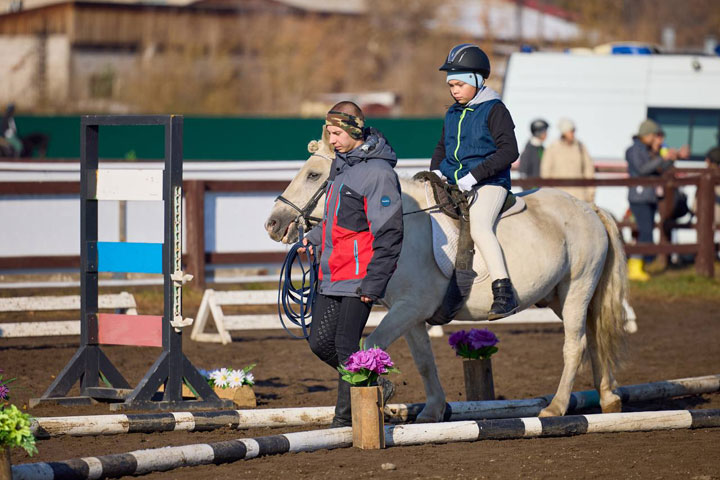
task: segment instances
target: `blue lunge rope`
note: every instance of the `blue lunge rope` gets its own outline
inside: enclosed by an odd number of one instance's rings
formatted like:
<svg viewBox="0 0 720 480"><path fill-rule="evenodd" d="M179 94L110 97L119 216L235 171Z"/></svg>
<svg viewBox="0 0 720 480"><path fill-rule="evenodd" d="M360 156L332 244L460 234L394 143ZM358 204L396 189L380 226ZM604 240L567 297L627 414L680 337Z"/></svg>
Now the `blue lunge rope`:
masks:
<svg viewBox="0 0 720 480"><path fill-rule="evenodd" d="M299 224L299 241L291 247L281 267L278 294L278 313L282 326L291 337L298 339L308 339L312 316L312 308L316 293L318 280L318 265L316 256L309 253L310 245L304 254L298 253L298 249L302 247L303 229ZM294 335L285 323L283 313L293 325L301 327L303 336ZM292 280L292 273L295 268L299 268L302 274L300 285L296 287Z"/></svg>

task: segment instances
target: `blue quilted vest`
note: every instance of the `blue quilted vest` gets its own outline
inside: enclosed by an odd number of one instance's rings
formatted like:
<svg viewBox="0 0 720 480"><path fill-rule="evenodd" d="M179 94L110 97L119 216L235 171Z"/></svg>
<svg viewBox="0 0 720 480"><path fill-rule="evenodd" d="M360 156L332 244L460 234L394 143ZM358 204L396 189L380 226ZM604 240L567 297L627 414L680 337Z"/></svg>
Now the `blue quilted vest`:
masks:
<svg viewBox="0 0 720 480"><path fill-rule="evenodd" d="M455 183L498 150L488 127L487 118L493 106L501 100L494 99L476 105L466 106L457 103L449 108L445 118L445 157L440 165L440 169L447 178L449 183ZM481 180L477 185L498 185L510 189L510 167L486 179Z"/></svg>

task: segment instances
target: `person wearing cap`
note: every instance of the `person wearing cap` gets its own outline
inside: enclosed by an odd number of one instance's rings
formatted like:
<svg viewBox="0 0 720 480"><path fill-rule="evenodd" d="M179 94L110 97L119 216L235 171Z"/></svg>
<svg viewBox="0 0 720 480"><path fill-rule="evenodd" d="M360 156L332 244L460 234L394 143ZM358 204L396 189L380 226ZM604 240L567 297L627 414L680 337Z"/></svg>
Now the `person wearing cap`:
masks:
<svg viewBox="0 0 720 480"><path fill-rule="evenodd" d="M312 326L308 340L311 349L316 356L335 370L340 365L344 364L352 353L356 352L373 303L383 298L388 283L394 272L400 255L403 238L403 222L400 184L394 169L397 162L396 154L384 136L377 129L365 127L363 112L354 102L344 101L333 106L326 116L325 130L335 153L325 192L325 206L322 221L307 233L302 243L319 253L319 285L312 311ZM350 384L338 377L338 390L333 427L351 426ZM384 401L388 400L394 389L391 382L382 378ZM297 250L302 254L307 246Z"/></svg>
<svg viewBox="0 0 720 480"><path fill-rule="evenodd" d="M535 178L540 177L540 168L541 162L544 152L544 142L547 137L547 132L549 125L544 119L536 119L530 124L531 136L519 158L519 173L522 178Z"/></svg>
<svg viewBox="0 0 720 480"><path fill-rule="evenodd" d="M540 168L540 177L545 178L579 178L590 179L594 178L595 170L593 161L585 145L578 141L575 135L576 127L572 120L565 118L559 120L558 128L562 136L546 148ZM594 202L595 192L595 187L556 187L588 203Z"/></svg>
<svg viewBox="0 0 720 480"><path fill-rule="evenodd" d="M519 307L505 263L502 250L494 231L496 220L511 187L510 176L510 166L519 156L512 117L496 92L483 84L490 74L490 62L488 56L477 45L461 44L452 48L440 70L447 73L446 82L454 102L447 111L441 136L433 154L430 167L436 174L465 192L476 191L477 198L470 208L470 229L473 240L487 266L492 282L493 303L487 317L491 320L499 319L515 313Z"/></svg>
<svg viewBox="0 0 720 480"><path fill-rule="evenodd" d="M659 155L654 155L653 148L657 135L661 130L659 125L651 119L646 119L640 125L637 132L633 137L633 144L626 151L625 157L628 164L628 172L631 178L659 176L673 166L673 161L664 159ZM638 242L645 243L653 243L654 220L657 209L658 198L655 187L649 186L630 186L628 192L628 201L638 229ZM644 269L644 263L653 259L652 255L645 258L641 255L633 254L628 260L628 278L637 281L647 281L649 276Z"/></svg>

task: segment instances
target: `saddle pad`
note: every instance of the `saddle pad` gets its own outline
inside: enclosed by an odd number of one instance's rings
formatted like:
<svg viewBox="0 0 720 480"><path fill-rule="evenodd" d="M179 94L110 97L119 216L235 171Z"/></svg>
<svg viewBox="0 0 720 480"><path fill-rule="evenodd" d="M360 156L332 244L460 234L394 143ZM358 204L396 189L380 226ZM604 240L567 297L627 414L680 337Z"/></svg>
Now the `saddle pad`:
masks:
<svg viewBox="0 0 720 480"><path fill-rule="evenodd" d="M454 270L455 259L457 254L457 247L459 235L458 231L459 227L458 221L452 219L438 210L432 210L428 212L431 220L433 250L435 261L439 268L446 277L450 278ZM473 260L473 269L478 275L473 283L478 283L486 279L489 275L482 256L477 250ZM517 197L515 204L501 215L501 219L520 212L526 208L526 203L521 197ZM425 182L426 207L430 208L436 204L430 182Z"/></svg>

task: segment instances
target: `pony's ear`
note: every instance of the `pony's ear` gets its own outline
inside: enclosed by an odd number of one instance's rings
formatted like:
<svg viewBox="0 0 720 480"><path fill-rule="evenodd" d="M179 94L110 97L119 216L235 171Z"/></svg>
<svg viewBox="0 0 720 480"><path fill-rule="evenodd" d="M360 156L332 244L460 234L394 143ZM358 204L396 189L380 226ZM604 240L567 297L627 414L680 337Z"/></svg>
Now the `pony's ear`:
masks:
<svg viewBox="0 0 720 480"><path fill-rule="evenodd" d="M321 141L325 148L330 151L333 152L334 150L332 146L329 142L329 134L326 127L324 125L322 128L322 134Z"/></svg>
<svg viewBox="0 0 720 480"><path fill-rule="evenodd" d="M310 141L307 148L309 153L313 154L317 152L320 148L320 144L317 140L313 140L311 141Z"/></svg>

